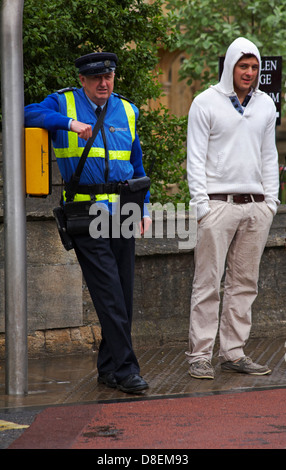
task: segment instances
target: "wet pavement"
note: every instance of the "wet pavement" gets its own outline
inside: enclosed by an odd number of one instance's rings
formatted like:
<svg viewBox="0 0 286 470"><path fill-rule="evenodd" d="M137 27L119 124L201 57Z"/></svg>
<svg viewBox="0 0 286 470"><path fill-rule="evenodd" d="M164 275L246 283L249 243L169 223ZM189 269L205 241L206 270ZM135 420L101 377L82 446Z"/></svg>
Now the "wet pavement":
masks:
<svg viewBox="0 0 286 470"><path fill-rule="evenodd" d="M272 370L271 375L263 376L250 376L242 374L221 372L216 348L213 361L215 369L215 380L199 380L191 378L188 373L188 366L185 356L187 343L174 344L137 349L136 353L141 367L141 373L149 384L149 389L143 394L144 400L195 397L269 390L286 388L286 359L285 337L273 337L269 338L253 338L248 341L244 352L256 362L263 364L267 363ZM25 428L14 431L5 428L3 421L17 423L29 426L36 414L48 407L74 404L79 405L101 403L109 403L138 400L138 396L128 395L117 390L111 389L97 383L96 353L92 355L53 357L29 360L28 375L29 388L28 395L24 397L10 396L5 395L5 363L0 363L0 444L0 448L6 448Z"/></svg>
<svg viewBox="0 0 286 470"><path fill-rule="evenodd" d="M215 351L213 362L215 369L215 380L200 380L192 379L188 373L188 366L185 356L188 344L184 343L144 349L140 349L136 351L141 368L141 373L149 384L150 388L144 393L145 397L180 395L190 395L216 393L232 391L240 392L251 389L286 387L286 382L285 338L268 338L250 339L244 351L256 362L263 364L267 363L272 370L272 374L265 376L252 376L222 372L216 352ZM0 363L0 410L30 407L43 407L52 405L120 400L130 396L117 390L111 389L97 383L97 370L96 365L97 357L96 353L92 355L70 356L38 359L30 359L28 369L28 376L29 388L28 395L24 397L10 396L5 395L5 365Z"/></svg>

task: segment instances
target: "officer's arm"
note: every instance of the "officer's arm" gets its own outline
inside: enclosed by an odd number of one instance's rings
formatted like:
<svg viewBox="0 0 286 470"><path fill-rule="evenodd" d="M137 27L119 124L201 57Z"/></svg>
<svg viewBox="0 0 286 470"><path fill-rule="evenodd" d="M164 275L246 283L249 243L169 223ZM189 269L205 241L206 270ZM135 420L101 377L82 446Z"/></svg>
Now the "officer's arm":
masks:
<svg viewBox="0 0 286 470"><path fill-rule="evenodd" d="M56 131L59 129L68 130L69 126L70 118L60 113L59 110L58 102L55 95L50 95L46 98L40 103L34 103L29 105L25 107L25 127L37 127L46 129L52 132Z"/></svg>
<svg viewBox="0 0 286 470"><path fill-rule="evenodd" d="M143 164L142 157L142 151L138 134L136 133L135 139L132 146L131 156L130 161L134 169L134 173L133 177L137 178L142 177L146 175ZM148 191L145 198L144 203L144 216L140 224L140 234L142 235L150 229L152 222L148 212L147 205L150 199L150 192Z"/></svg>
<svg viewBox="0 0 286 470"><path fill-rule="evenodd" d="M132 146L130 161L134 169L134 171L133 178L137 178L141 177L146 176L146 175L143 164L142 155L142 151L138 134L136 133L135 139ZM150 196L150 192L148 191L145 198L145 204L149 203Z"/></svg>
<svg viewBox="0 0 286 470"><path fill-rule="evenodd" d="M38 127L46 129L51 132L54 132L60 129L63 130L70 130L77 133L82 138L87 140L92 135L92 128L90 125L74 120L72 122L70 117L66 116L59 112L59 105L58 100L55 94L51 94L40 103L35 103L25 107L25 127Z"/></svg>
<svg viewBox="0 0 286 470"><path fill-rule="evenodd" d="M130 161L134 169L134 177L141 177L145 176L145 173L143 165L142 156L142 151L138 134L136 132L135 137L135 139L132 145Z"/></svg>

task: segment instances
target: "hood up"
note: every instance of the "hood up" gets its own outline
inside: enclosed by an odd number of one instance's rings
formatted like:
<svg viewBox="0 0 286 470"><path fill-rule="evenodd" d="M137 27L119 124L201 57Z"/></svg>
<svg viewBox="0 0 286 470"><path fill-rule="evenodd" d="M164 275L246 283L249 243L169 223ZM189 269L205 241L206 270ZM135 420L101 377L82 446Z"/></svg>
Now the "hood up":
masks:
<svg viewBox="0 0 286 470"><path fill-rule="evenodd" d="M234 67L239 60L246 54L253 54L257 59L259 63L259 69L258 78L257 82L255 86L255 92L258 88L259 84L259 79L261 68L261 59L259 51L255 44L243 37L239 37L231 43L226 53L224 63L223 72L219 83L213 87L218 91L225 94L230 95L234 95L233 77L233 73Z"/></svg>

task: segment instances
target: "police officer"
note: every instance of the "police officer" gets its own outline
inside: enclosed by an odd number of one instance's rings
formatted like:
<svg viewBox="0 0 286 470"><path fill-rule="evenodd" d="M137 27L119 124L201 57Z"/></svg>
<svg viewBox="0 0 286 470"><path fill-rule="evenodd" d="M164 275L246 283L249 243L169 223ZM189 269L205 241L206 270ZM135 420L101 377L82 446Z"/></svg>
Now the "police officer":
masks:
<svg viewBox="0 0 286 470"><path fill-rule="evenodd" d="M136 129L138 110L132 102L113 92L115 71L118 59L115 53L91 53L77 59L75 64L79 71L79 77L82 87L64 89L50 95L39 104L32 104L25 107L25 127L41 127L50 131L54 150L63 180L68 183L75 171L87 139L92 136L92 131L100 113L107 106L103 125L94 142L84 166L74 201L90 200L91 196L105 205L111 211L116 195L108 192L94 195L79 192L80 188L92 187L92 185L114 183L132 178L145 176L142 160L142 152ZM135 251L135 237L92 237L88 234L73 235L74 248L98 316L101 325L102 335L98 356L98 382L127 393L136 393L148 388L148 384L140 375L140 368L132 345L131 332ZM147 215L140 223L141 234L150 227L151 221ZM149 202L149 191L144 201Z"/></svg>

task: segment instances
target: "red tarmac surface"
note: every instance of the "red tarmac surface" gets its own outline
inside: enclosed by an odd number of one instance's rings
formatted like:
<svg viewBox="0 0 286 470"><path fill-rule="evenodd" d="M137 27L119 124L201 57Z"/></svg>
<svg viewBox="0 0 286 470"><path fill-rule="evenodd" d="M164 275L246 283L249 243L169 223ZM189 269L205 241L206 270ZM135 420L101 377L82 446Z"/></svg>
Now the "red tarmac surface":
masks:
<svg viewBox="0 0 286 470"><path fill-rule="evenodd" d="M15 441L10 445L9 449L142 449L286 449L286 389L277 389L236 393L226 393L204 396L190 396L155 398L139 398L109 403L102 403L48 407L38 414L30 427Z"/></svg>

